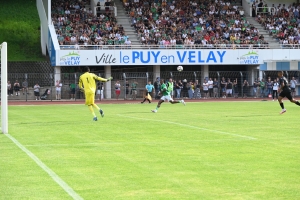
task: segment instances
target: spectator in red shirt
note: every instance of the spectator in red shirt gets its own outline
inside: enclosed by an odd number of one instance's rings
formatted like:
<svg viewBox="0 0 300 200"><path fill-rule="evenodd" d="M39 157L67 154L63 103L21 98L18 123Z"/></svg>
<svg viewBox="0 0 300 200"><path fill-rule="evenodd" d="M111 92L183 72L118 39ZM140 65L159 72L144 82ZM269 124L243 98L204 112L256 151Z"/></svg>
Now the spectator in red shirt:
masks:
<svg viewBox="0 0 300 200"><path fill-rule="evenodd" d="M289 12L287 11L285 11L284 15L287 19L289 16Z"/></svg>
<svg viewBox="0 0 300 200"><path fill-rule="evenodd" d="M206 33L206 35L204 37L205 40L208 41L210 40L210 37L208 33Z"/></svg>
<svg viewBox="0 0 300 200"><path fill-rule="evenodd" d="M70 43L70 37L67 35L65 38L65 45L69 45Z"/></svg>
<svg viewBox="0 0 300 200"><path fill-rule="evenodd" d="M186 13L182 10L180 10L179 13L180 16L182 16Z"/></svg>
<svg viewBox="0 0 300 200"><path fill-rule="evenodd" d="M282 40L283 38L284 40L285 36L284 32L280 31L278 34L278 39Z"/></svg>

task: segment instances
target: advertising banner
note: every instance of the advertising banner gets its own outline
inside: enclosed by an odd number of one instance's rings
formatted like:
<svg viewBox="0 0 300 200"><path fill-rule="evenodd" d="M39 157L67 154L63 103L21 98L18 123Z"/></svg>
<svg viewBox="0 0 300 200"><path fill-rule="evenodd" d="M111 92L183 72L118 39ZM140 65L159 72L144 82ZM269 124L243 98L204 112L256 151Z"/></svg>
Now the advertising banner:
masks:
<svg viewBox="0 0 300 200"><path fill-rule="evenodd" d="M132 49L96 50L81 50L70 49L66 50L58 50L56 57L56 66L74 66L93 65L91 66L100 65L171 65L242 65L256 65L263 64L263 58L262 54L263 50L257 49L241 49L237 50L229 49L218 49L214 50L208 49L160 49L136 50Z"/></svg>

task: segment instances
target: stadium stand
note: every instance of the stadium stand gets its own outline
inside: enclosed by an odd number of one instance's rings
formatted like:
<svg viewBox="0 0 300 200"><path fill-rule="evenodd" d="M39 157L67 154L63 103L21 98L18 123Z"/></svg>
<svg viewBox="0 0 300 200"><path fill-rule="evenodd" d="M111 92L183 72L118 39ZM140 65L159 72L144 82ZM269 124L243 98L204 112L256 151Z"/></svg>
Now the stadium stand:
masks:
<svg viewBox="0 0 300 200"><path fill-rule="evenodd" d="M160 47L181 48L191 48L195 47L210 48L268 48L268 43L264 40L264 36L259 34L256 27L246 20L244 11L236 1L207 1L203 0L197 1L169 1L164 0L160 1L154 0L150 1L142 0L129 1L124 1L124 7L131 19L132 25L135 29L140 39L140 42L145 45L160 45Z"/></svg>
<svg viewBox="0 0 300 200"><path fill-rule="evenodd" d="M300 30L299 7L300 3L294 3L289 5L283 4L272 4L272 6L268 7L268 4L262 3L262 7L258 7L258 13L256 17L257 22L261 24L271 37L273 37L281 46L281 48L299 48ZM258 6L258 4L254 4L253 6Z"/></svg>
<svg viewBox="0 0 300 200"><path fill-rule="evenodd" d="M142 45L159 45L160 48L264 48L268 48L268 43L260 33L257 28L246 19L244 11L241 6L241 3L234 0L224 1L204 1L206 0L193 1L149 0L124 0L123 3L124 8L128 15L131 25L134 29ZM123 26L117 24L117 18L109 7L115 3L108 0L104 3L97 2L97 13L95 16L93 10L87 0L75 0L71 1L55 0L52 3L52 21L55 26L58 39L60 45L95 45L99 47L103 45L132 45L126 34Z"/></svg>
<svg viewBox="0 0 300 200"><path fill-rule="evenodd" d="M94 15L93 8L89 5L88 1L80 0L67 1L59 0L52 0L52 20L56 30L58 40L60 45L97 45L98 47L102 45L115 45L126 44L127 39L122 25L118 25L116 19L110 6L114 3L108 0L103 5L98 2L97 7L97 15Z"/></svg>

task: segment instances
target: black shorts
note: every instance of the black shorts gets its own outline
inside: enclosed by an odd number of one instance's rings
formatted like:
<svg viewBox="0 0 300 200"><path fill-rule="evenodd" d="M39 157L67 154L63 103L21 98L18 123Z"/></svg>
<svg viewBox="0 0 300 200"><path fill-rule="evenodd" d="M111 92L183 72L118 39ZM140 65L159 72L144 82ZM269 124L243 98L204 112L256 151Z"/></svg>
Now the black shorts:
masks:
<svg viewBox="0 0 300 200"><path fill-rule="evenodd" d="M292 91L284 90L280 92L279 96L283 98L285 97L289 99L291 102L292 98L293 100L291 92Z"/></svg>
<svg viewBox="0 0 300 200"><path fill-rule="evenodd" d="M34 96L40 96L40 93L35 91L34 92Z"/></svg>
<svg viewBox="0 0 300 200"><path fill-rule="evenodd" d="M291 88L291 92L295 92L295 88Z"/></svg>

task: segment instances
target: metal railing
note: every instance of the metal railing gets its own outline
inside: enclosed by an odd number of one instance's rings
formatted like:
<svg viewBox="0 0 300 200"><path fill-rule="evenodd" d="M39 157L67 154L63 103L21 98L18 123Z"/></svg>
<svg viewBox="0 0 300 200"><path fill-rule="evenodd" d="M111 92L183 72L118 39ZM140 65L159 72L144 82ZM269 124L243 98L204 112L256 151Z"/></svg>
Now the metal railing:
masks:
<svg viewBox="0 0 300 200"><path fill-rule="evenodd" d="M60 45L60 49L63 50L69 49L78 50L104 50L125 49L267 49L278 48L279 44L278 42L278 45L260 44L254 44L248 45L250 44L226 44L204 45L141 45L118 45L67 45ZM300 44L298 45L282 45L281 49L282 48L300 48Z"/></svg>
<svg viewBox="0 0 300 200"><path fill-rule="evenodd" d="M141 45L108 45L60 45L60 49L62 50L66 50L70 49L75 50L104 50L125 49L142 49L140 50L147 49L300 49L300 44L283 44L279 43L277 44L252 44L254 45L244 44L235 45L229 44L219 44L210 46L206 45Z"/></svg>

